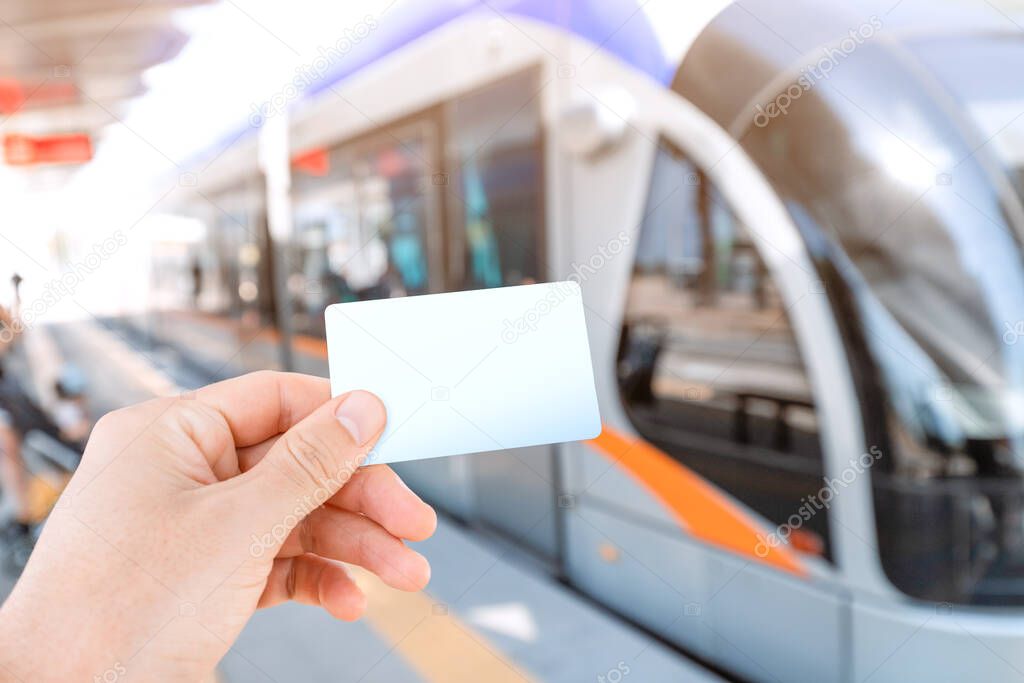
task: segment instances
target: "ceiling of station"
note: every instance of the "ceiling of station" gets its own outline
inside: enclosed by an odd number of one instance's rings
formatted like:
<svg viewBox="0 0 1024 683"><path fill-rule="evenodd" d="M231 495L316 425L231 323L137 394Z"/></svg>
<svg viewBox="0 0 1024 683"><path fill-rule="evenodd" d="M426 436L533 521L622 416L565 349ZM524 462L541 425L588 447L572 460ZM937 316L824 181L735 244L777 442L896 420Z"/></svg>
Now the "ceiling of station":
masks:
<svg viewBox="0 0 1024 683"><path fill-rule="evenodd" d="M101 139L104 127L123 119L129 101L145 93L142 74L145 70L175 57L189 39L172 21L172 14L179 9L207 3L209 0L0 0L0 137L12 135L49 136L71 133L87 133L95 143Z"/></svg>

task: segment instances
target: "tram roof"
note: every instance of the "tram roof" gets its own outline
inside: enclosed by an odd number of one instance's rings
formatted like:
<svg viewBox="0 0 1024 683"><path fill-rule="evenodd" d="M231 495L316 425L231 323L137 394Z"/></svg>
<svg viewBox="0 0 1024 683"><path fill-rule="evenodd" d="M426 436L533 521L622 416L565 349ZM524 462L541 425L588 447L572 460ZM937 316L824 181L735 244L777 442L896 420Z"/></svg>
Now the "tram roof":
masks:
<svg viewBox="0 0 1024 683"><path fill-rule="evenodd" d="M601 49L669 87L678 77L685 55L664 43L665 29L655 30L645 3L638 0L578 0L558 2L551 0L433 0L429 3L398 1L369 36L353 45L350 51L323 77L302 93L298 101L307 101L416 40L456 20L478 14L513 21L518 17L548 24L599 45ZM873 14L883 22L888 39L895 41L969 34L1020 31L1008 14L992 5L989 13L954 2L938 7L933 0L904 0L894 5L892 0L839 0L828 5L812 0L752 0L741 4L724 2L718 19L702 29L701 38L708 32L724 31L723 39L735 43L739 59L759 63L759 70L770 64L772 71L784 70L814 50L842 38ZM256 130L239 128L209 147L212 153ZM742 85L727 79L718 88L735 91L727 99L742 98Z"/></svg>
<svg viewBox="0 0 1024 683"><path fill-rule="evenodd" d="M428 3L409 2L398 4L388 11L387 22L381 21L369 36L355 44L339 63L298 98L298 102L307 101L418 39L456 20L477 14L512 21L519 16L555 26L600 45L601 49L615 55L627 63L665 84L670 83L679 59L666 54L639 0L575 0L571 2L554 2L550 0L433 0ZM209 147L211 155L227 144L255 132L254 127L236 129Z"/></svg>

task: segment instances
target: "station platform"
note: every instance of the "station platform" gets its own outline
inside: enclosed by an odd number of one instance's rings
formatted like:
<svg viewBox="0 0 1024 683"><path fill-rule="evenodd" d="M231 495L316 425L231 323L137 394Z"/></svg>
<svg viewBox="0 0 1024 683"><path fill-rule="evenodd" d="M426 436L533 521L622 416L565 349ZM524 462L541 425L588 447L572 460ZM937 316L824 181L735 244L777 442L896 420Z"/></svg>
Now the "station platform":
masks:
<svg viewBox="0 0 1024 683"><path fill-rule="evenodd" d="M698 663L615 616L559 582L523 552L499 538L462 525L441 515L436 536L414 546L433 564L432 580L424 593L410 594L389 589L367 572L352 570L369 598L366 616L354 624L338 622L319 609L290 603L257 613L222 663L219 674L223 683L313 681L339 681L368 683L514 681L548 681L559 683L586 681L700 682L721 680ZM32 330L26 341L32 366L51 369L72 362L87 375L91 410L97 414L146 398L189 390L210 379L158 349L139 349L117 328L92 320ZM10 590L10 577L0 583L0 590ZM33 377L42 387L48 379Z"/></svg>

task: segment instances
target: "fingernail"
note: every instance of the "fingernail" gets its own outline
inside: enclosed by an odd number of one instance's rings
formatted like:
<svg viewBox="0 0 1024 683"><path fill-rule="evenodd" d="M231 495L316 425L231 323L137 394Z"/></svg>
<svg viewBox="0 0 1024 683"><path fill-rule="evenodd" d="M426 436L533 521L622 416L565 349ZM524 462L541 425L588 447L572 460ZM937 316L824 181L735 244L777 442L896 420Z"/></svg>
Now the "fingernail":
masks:
<svg viewBox="0 0 1024 683"><path fill-rule="evenodd" d="M373 393L358 390L350 393L341 403L336 410L336 418L349 433L357 445L363 445L384 428L386 420L386 414L383 404Z"/></svg>

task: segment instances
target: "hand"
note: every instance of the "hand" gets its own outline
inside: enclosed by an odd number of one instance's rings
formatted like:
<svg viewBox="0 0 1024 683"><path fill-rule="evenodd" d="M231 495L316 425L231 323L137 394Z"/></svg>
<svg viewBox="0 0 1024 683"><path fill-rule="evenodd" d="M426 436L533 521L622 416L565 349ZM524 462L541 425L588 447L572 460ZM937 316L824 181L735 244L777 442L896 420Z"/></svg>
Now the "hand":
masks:
<svg viewBox="0 0 1024 683"><path fill-rule="evenodd" d="M256 609L291 600L322 606L338 619L355 620L364 611L365 599L340 562L361 565L398 590L421 590L429 580L429 563L399 539L422 540L433 534L437 516L386 466L357 467L384 430L386 409L374 395L358 390L331 400L327 380L298 375L263 372L209 386L188 397L158 399L109 414L96 425L79 468L52 513L22 577L0 613L0 679L32 681L111 680L126 674L129 680L206 680Z"/></svg>

